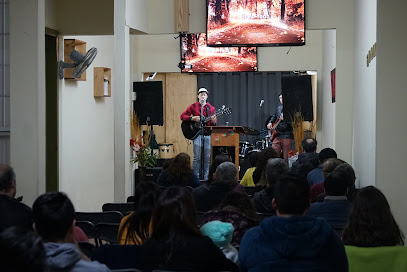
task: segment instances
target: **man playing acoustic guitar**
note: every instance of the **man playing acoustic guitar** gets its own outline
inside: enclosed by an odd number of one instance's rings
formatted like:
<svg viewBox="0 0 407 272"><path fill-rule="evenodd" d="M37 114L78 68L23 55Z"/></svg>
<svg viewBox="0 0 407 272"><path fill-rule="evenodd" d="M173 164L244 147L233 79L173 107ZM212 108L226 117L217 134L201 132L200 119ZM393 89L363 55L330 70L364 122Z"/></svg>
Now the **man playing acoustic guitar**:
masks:
<svg viewBox="0 0 407 272"><path fill-rule="evenodd" d="M194 173L202 179L207 180L208 178L210 162L211 144L210 134L211 130L207 127L204 131L204 164L203 176L200 176L201 170L201 147L202 149L201 139L202 135L200 135L193 140L193 152L194 150L193 167ZM200 122L201 118L201 108L203 105L203 117L212 116L216 112L215 108L207 102L208 94L208 90L204 88L200 88L198 91L198 101L190 105L181 115L181 120L185 121L189 120L190 121ZM203 124L206 126L215 126L217 121L215 114L207 124Z"/></svg>
<svg viewBox="0 0 407 272"><path fill-rule="evenodd" d="M279 154L283 153L284 160L288 163L288 152L291 150L294 137L293 134L293 129L290 123L286 122L283 117L283 97L281 92L279 95L280 104L277 108L276 114L273 115L268 118L266 124L267 127L270 131L272 146L276 151L278 155Z"/></svg>

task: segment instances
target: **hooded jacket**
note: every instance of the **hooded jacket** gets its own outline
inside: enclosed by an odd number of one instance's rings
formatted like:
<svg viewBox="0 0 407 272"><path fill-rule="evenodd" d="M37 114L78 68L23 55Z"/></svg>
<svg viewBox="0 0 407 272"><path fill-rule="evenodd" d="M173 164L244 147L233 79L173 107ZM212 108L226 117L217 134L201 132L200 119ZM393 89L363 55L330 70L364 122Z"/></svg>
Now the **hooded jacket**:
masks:
<svg viewBox="0 0 407 272"><path fill-rule="evenodd" d="M51 271L56 272L60 271L69 272L86 272L98 271L102 272L106 271L110 271L106 266L96 261L86 261L81 258L82 254L78 248L74 244L68 243L53 243L49 242L44 244L45 249L46 253L47 263L47 271Z"/></svg>
<svg viewBox="0 0 407 272"><path fill-rule="evenodd" d="M324 219L320 218L314 218L307 216L294 216L287 218L277 216L273 216L262 221L261 225L248 230L241 241L239 255L239 264L241 271L331 271L348 271L348 262L343 243L340 238L330 227Z"/></svg>

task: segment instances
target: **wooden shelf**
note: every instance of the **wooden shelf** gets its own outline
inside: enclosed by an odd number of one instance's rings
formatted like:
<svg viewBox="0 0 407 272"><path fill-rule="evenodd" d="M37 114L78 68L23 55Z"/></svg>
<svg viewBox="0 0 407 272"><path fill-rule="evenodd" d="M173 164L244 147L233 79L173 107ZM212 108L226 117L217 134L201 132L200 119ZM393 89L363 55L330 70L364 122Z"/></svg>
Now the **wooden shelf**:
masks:
<svg viewBox="0 0 407 272"><path fill-rule="evenodd" d="M74 39L64 39L64 62L69 63L74 63L70 56L71 53L74 49L83 55L87 54L86 53L86 42L80 40ZM72 74L74 68L65 68L64 71L64 78L67 79L75 80L86 81L86 71L82 74L80 78L74 78Z"/></svg>
<svg viewBox="0 0 407 272"><path fill-rule="evenodd" d="M111 70L110 68L102 67L94 67L94 97L111 97ZM106 96L104 93L104 78L106 77L108 81L108 93Z"/></svg>

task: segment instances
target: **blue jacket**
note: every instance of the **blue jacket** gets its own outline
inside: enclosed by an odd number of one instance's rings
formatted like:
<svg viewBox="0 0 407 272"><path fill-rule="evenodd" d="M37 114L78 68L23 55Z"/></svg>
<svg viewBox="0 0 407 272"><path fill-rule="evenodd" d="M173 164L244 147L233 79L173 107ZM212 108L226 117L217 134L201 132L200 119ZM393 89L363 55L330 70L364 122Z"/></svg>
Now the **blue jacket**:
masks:
<svg viewBox="0 0 407 272"><path fill-rule="evenodd" d="M315 184L320 183L324 181L324 178L322 170L322 165L321 163L318 167L308 173L307 178L308 181L310 185L311 186Z"/></svg>
<svg viewBox="0 0 407 272"><path fill-rule="evenodd" d="M343 243L340 238L330 227L324 219L305 216L293 216L288 218L273 216L263 220L260 226L248 230L241 241L239 255L239 264L241 271L319 271L348 271L348 262Z"/></svg>

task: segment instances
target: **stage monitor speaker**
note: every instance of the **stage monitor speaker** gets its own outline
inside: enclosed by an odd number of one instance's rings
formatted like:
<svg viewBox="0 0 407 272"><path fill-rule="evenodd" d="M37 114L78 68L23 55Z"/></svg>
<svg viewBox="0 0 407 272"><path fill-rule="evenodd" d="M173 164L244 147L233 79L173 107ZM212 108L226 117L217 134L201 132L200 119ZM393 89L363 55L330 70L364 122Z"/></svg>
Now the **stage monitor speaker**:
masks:
<svg viewBox="0 0 407 272"><path fill-rule="evenodd" d="M144 125L148 123L148 125L163 125L163 88L162 81L146 81L144 82L133 82L133 92L135 92L135 100L133 103L133 107L139 119L140 124Z"/></svg>
<svg viewBox="0 0 407 272"><path fill-rule="evenodd" d="M304 121L313 121L313 110L312 93L311 76L305 75L307 76L298 76L282 77L281 79L283 98L283 109L284 119L288 120L294 117L297 112L301 112L304 119Z"/></svg>

